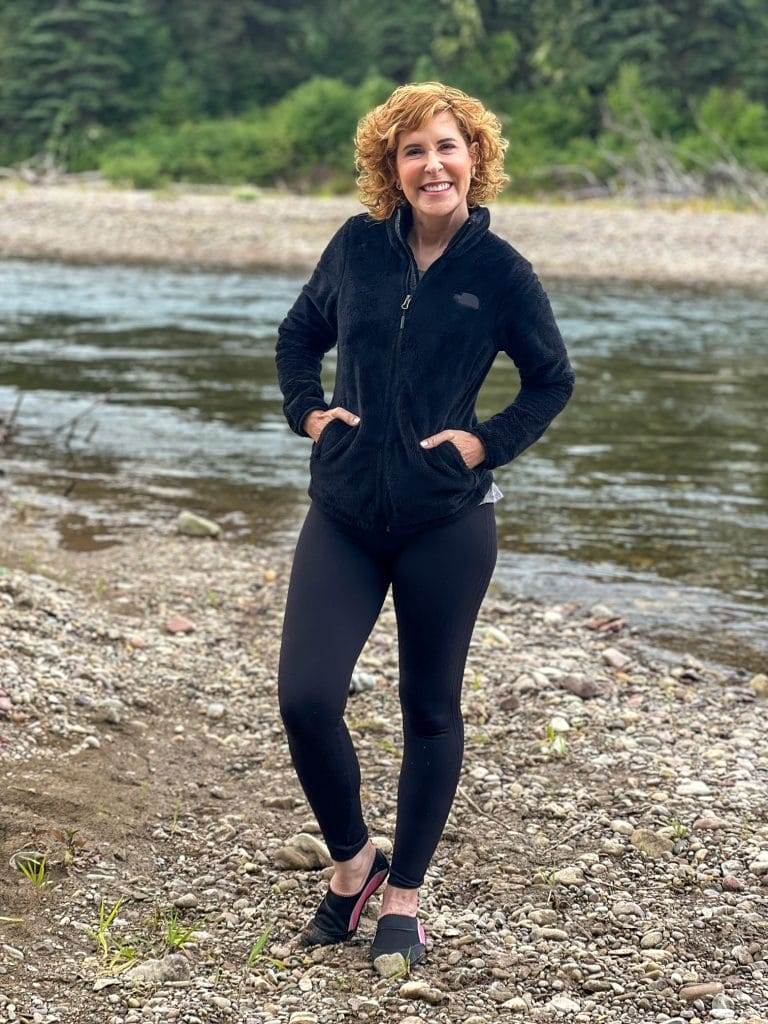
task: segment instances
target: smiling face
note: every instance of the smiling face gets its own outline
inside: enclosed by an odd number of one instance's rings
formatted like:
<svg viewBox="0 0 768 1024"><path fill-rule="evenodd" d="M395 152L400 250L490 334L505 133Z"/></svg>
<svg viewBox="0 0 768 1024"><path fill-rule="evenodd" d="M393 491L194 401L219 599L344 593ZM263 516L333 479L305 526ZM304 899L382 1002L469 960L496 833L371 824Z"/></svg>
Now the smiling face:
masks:
<svg viewBox="0 0 768 1024"><path fill-rule="evenodd" d="M443 218L460 211L467 216L466 199L471 182L471 174L477 158L478 143L474 142L468 147L454 116L450 111L443 111L418 129L401 133L396 154L396 174L406 198L416 213ZM432 183L438 186L436 190L425 189Z"/></svg>

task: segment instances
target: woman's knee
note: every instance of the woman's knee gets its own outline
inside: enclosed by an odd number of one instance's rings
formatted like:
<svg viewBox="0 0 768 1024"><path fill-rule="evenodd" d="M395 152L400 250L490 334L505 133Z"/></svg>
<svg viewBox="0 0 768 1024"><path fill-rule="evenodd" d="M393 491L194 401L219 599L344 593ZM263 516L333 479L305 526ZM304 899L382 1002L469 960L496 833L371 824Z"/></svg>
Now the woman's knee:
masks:
<svg viewBox="0 0 768 1024"><path fill-rule="evenodd" d="M321 732L337 726L343 714L343 707L339 706L338 702L322 691L322 687L316 680L311 689L300 685L286 685L284 680L278 686L280 716L287 730L294 733Z"/></svg>
<svg viewBox="0 0 768 1024"><path fill-rule="evenodd" d="M405 729L414 735L424 738L429 738L449 734L455 731L461 714L460 706L454 702L441 702L439 704L427 706L422 703L404 703L402 710Z"/></svg>

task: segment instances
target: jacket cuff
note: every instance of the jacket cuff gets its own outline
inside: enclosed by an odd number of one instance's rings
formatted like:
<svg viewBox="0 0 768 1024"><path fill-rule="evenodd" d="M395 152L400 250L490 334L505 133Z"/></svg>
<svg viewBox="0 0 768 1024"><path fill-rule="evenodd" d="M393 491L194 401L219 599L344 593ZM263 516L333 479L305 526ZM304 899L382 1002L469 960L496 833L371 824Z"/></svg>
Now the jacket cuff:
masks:
<svg viewBox="0 0 768 1024"><path fill-rule="evenodd" d="M503 439L497 437L496 431L489 425L491 421L484 423L477 423L471 431L482 441L486 454L485 460L473 468L477 470L492 470L510 461L506 456Z"/></svg>

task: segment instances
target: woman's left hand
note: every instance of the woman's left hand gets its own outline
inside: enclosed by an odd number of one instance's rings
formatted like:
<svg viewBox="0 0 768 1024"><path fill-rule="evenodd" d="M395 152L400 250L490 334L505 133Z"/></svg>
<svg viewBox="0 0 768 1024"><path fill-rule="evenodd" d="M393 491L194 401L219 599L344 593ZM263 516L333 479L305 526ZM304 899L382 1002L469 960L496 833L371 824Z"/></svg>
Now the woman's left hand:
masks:
<svg viewBox="0 0 768 1024"><path fill-rule="evenodd" d="M468 468L473 468L483 462L486 456L485 448L480 438L470 432L453 429L445 429L420 441L421 447L433 448L442 443L453 443L458 449Z"/></svg>

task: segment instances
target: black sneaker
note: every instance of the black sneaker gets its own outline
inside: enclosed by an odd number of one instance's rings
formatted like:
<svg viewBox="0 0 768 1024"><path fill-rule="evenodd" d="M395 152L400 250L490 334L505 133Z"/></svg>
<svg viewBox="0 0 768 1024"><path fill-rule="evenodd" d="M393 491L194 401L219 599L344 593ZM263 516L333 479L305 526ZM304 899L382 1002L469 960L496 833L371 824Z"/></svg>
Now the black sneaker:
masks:
<svg viewBox="0 0 768 1024"><path fill-rule="evenodd" d="M347 896L338 894L329 887L313 918L296 939L299 946L327 945L345 941L353 937L358 927L360 917L368 900L383 883L390 870L389 860L381 850L375 848L375 855L368 877L360 890L355 894Z"/></svg>
<svg viewBox="0 0 768 1024"><path fill-rule="evenodd" d="M381 955L399 953L412 964L419 962L426 955L426 932L417 916L413 916L393 913L386 913L378 919L376 932L370 948L370 959L374 960Z"/></svg>

